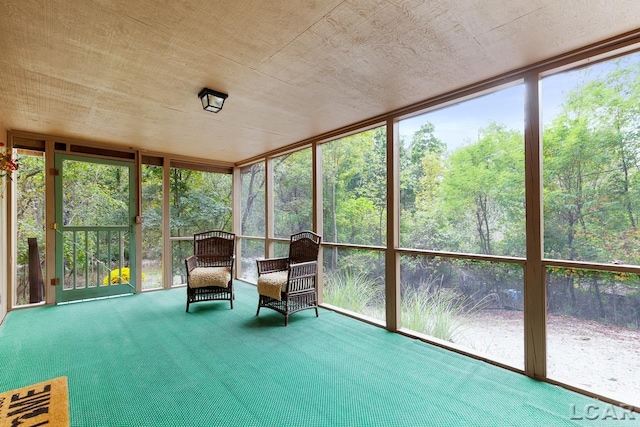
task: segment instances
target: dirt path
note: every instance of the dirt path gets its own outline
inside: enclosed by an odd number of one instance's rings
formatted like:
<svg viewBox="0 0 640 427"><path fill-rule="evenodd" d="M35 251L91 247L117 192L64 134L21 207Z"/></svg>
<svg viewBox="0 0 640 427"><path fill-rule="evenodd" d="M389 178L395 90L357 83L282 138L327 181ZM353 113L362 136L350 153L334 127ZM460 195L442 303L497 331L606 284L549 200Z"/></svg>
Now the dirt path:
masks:
<svg viewBox="0 0 640 427"><path fill-rule="evenodd" d="M633 405L640 406L640 332L569 317L549 315L547 326L547 377ZM524 360L523 312L499 310L485 310L459 330L454 341L494 360L522 369Z"/></svg>

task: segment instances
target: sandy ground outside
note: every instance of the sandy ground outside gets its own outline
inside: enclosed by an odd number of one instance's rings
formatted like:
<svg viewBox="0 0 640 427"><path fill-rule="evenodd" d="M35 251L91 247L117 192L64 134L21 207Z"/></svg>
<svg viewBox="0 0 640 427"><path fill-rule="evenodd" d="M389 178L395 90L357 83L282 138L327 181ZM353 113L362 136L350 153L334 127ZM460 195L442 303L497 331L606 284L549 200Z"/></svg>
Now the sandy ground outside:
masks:
<svg viewBox="0 0 640 427"><path fill-rule="evenodd" d="M640 406L640 331L631 330L570 317L550 315L547 321L547 376L552 379L636 406ZM523 313L519 311L497 310L485 310L478 313L462 325L454 337L454 342L488 358L520 369L524 368L524 336Z"/></svg>

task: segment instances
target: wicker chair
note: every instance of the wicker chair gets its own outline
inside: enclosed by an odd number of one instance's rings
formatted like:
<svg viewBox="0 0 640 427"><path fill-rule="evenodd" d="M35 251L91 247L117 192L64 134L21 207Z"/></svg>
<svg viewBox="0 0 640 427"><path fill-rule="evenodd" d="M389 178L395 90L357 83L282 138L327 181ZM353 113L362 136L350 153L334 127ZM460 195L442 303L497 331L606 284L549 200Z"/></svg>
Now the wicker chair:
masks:
<svg viewBox="0 0 640 427"><path fill-rule="evenodd" d="M185 260L187 275L187 298L186 311L189 312L189 304L197 302L219 300L229 300L232 310L234 297L233 282L233 274L235 242L235 234L217 230L194 234L194 254Z"/></svg>
<svg viewBox="0 0 640 427"><path fill-rule="evenodd" d="M288 325L289 315L298 311L313 308L318 316L318 302L316 285L317 261L321 238L322 237L312 232L307 231L294 234L291 237L288 257L262 260L257 260L258 274L258 284L259 302L256 316L258 316L261 307L273 309L285 316L285 326Z"/></svg>

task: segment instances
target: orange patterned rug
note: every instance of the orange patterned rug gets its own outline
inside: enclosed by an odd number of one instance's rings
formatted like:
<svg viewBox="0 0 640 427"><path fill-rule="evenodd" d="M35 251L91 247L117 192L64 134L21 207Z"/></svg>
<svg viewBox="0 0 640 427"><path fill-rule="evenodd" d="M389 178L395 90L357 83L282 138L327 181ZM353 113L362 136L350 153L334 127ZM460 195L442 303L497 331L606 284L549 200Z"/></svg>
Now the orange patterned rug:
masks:
<svg viewBox="0 0 640 427"><path fill-rule="evenodd" d="M31 427L42 426L69 426L68 394L67 377L60 377L51 380L35 384L14 390L0 393L0 427L11 426Z"/></svg>

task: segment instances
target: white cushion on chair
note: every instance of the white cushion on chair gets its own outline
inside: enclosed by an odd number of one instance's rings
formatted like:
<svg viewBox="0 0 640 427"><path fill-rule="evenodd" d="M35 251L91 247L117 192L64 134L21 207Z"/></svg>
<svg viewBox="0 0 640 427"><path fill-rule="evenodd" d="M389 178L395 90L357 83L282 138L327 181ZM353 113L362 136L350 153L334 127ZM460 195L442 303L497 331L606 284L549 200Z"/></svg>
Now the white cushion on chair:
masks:
<svg viewBox="0 0 640 427"><path fill-rule="evenodd" d="M259 276L257 285L257 289L259 294L273 298L277 300L281 300L281 292L286 290L288 275L288 271L279 271L277 272L267 273Z"/></svg>
<svg viewBox="0 0 640 427"><path fill-rule="evenodd" d="M188 285L192 288L207 287L207 286L226 287L231 279L231 269L228 267L198 267L193 269L189 275L189 281Z"/></svg>

